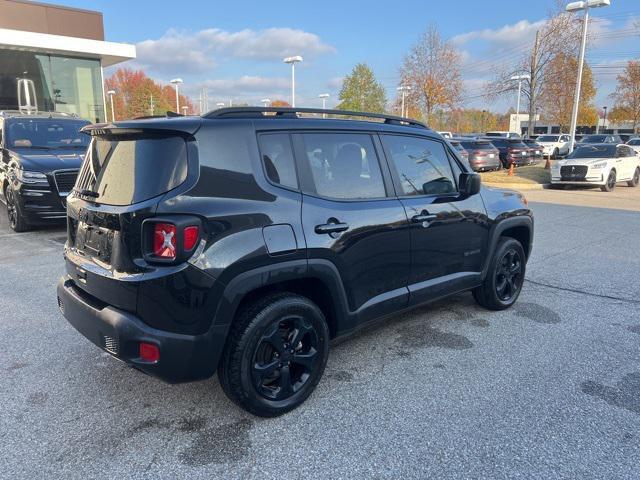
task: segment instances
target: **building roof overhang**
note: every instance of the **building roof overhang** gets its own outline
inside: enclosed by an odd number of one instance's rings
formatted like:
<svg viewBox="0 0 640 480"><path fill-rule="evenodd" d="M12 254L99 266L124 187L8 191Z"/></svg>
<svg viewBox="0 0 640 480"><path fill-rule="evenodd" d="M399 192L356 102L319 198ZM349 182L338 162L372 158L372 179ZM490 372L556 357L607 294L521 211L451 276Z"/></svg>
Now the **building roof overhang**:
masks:
<svg viewBox="0 0 640 480"><path fill-rule="evenodd" d="M124 61L136 58L136 47L130 44L111 42L81 38L0 28L0 48L7 48L24 50L39 51L45 53L65 55L79 57L100 59L103 67L111 66Z"/></svg>

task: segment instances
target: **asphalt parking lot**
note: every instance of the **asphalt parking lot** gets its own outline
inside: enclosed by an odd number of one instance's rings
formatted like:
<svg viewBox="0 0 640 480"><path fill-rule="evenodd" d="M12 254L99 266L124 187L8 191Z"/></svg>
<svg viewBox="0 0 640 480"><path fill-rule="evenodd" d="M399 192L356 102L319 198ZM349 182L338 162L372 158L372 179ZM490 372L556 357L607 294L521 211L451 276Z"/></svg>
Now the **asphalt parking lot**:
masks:
<svg viewBox="0 0 640 480"><path fill-rule="evenodd" d="M63 269L62 248L65 232L59 228L23 234L10 233L3 209L0 224L0 440L1 478L528 478L631 479L640 476L640 190L620 185L611 195L596 190L527 192L536 216L536 237L524 292L513 310L497 313L481 310L467 293L400 316L333 347L325 376L314 394L300 409L277 419L261 419L249 416L226 399L216 380L169 386L128 368L93 346L64 321L57 309L54 286Z"/></svg>

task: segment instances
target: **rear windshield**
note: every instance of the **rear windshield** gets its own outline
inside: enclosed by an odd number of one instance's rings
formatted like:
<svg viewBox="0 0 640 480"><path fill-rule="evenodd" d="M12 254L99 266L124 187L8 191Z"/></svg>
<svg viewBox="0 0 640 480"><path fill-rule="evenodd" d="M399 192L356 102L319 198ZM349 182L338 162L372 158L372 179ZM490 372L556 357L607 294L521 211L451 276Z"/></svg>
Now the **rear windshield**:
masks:
<svg viewBox="0 0 640 480"><path fill-rule="evenodd" d="M97 193L94 202L113 205L128 205L140 202L162 194L178 186L187 178L187 147L184 139L177 136L168 136L120 137L95 137L90 145L77 188Z"/></svg>
<svg viewBox="0 0 640 480"><path fill-rule="evenodd" d="M494 146L489 142L485 142L479 141L476 142L472 141L468 142L462 141L464 142L461 142L465 149L482 149L493 150Z"/></svg>
<svg viewBox="0 0 640 480"><path fill-rule="evenodd" d="M609 145L592 145L578 146L571 154L567 156L568 159L579 158L616 158L616 145L611 144Z"/></svg>
<svg viewBox="0 0 640 480"><path fill-rule="evenodd" d="M582 143L604 143L608 136L604 135L588 135L583 137L580 141Z"/></svg>
<svg viewBox="0 0 640 480"><path fill-rule="evenodd" d="M559 140L559 136L557 135L542 135L537 138L537 141L542 142L556 142Z"/></svg>

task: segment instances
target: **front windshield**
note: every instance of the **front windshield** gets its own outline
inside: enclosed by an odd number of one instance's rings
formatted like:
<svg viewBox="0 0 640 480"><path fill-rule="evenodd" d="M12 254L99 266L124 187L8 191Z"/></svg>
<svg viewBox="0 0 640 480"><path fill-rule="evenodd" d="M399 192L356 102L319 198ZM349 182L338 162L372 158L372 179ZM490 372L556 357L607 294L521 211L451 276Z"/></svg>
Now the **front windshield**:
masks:
<svg viewBox="0 0 640 480"><path fill-rule="evenodd" d="M632 146L640 145L640 139L632 139L628 141L628 145L634 145Z"/></svg>
<svg viewBox="0 0 640 480"><path fill-rule="evenodd" d="M589 135L584 137L578 142L583 143L604 143L607 137L606 135Z"/></svg>
<svg viewBox="0 0 640 480"><path fill-rule="evenodd" d="M614 158L616 155L616 145L586 145L584 146L578 146L571 154L566 157L567 159L586 158Z"/></svg>
<svg viewBox="0 0 640 480"><path fill-rule="evenodd" d="M542 142L556 142L559 140L559 136L555 135L543 135L539 137L538 136L537 141Z"/></svg>
<svg viewBox="0 0 640 480"><path fill-rule="evenodd" d="M88 135L80 133L80 128L91 123L85 120L28 118L14 118L6 122L6 145L10 148L40 148L44 149L65 148L80 148L84 149L88 146L90 139Z"/></svg>

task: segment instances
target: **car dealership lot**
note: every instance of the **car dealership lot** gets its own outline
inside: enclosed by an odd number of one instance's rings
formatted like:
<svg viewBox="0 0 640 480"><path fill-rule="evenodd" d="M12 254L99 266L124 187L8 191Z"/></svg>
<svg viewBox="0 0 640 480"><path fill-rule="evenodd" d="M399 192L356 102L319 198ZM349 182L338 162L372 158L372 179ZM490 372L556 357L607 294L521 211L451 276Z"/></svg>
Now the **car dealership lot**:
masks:
<svg viewBox="0 0 640 480"><path fill-rule="evenodd" d="M526 192L536 214L535 245L523 294L513 310L496 313L481 310L468 293L385 321L379 327L333 346L325 376L308 402L281 418L261 419L246 414L224 397L216 379L184 385L167 385L136 372L101 352L66 323L57 310L54 286L63 269L62 248L65 232L59 228L23 234L10 233L3 211L0 223L0 340L0 372L1 478L41 477L228 478L322 477L331 478L377 477L438 478L636 478L640 458L640 190L621 186L609 194L594 190Z"/></svg>

